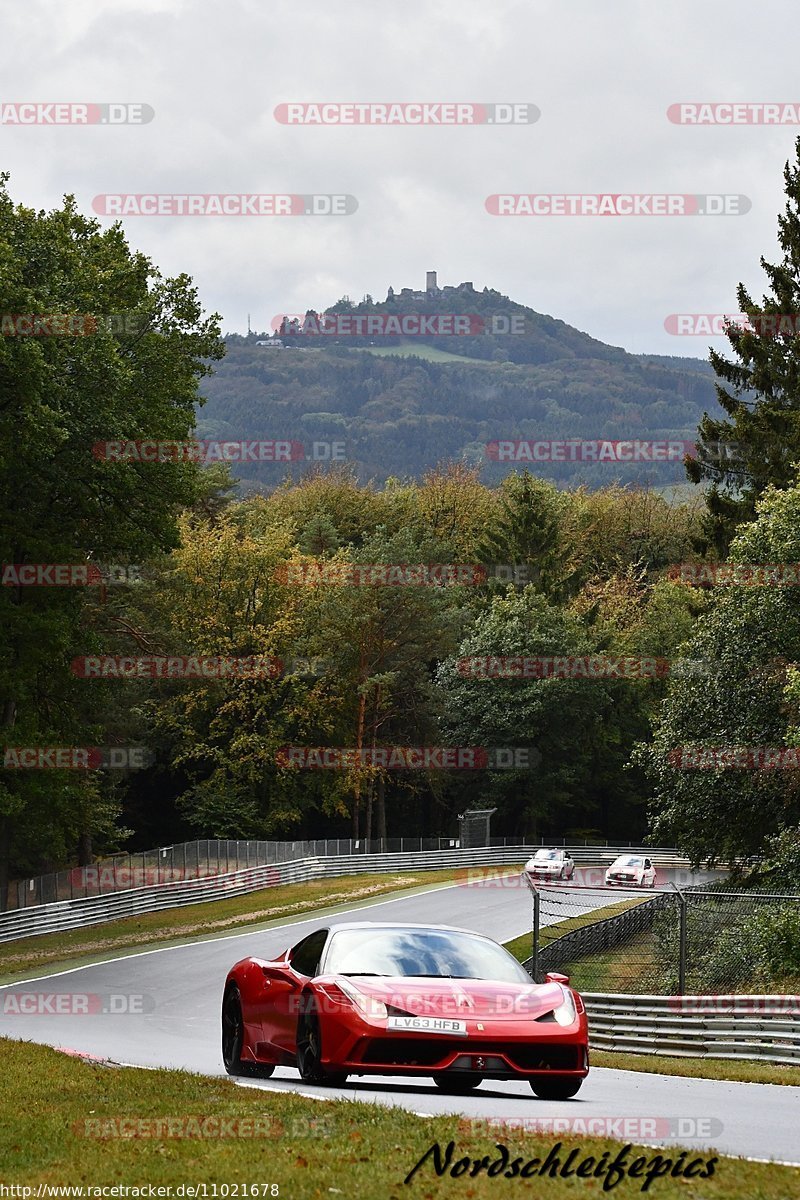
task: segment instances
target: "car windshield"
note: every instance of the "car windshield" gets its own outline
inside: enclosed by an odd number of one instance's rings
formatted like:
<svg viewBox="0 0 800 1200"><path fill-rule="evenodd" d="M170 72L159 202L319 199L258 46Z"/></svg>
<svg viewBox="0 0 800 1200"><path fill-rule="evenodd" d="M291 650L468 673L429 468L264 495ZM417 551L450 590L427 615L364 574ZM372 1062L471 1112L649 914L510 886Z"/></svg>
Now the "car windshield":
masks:
<svg viewBox="0 0 800 1200"><path fill-rule="evenodd" d="M354 975L402 976L479 979L518 984L532 984L531 978L524 969L505 949L488 939L466 933L424 928L400 928L376 929L362 928L339 930L332 935L323 966L324 973Z"/></svg>
<svg viewBox="0 0 800 1200"><path fill-rule="evenodd" d="M541 849L536 852L534 857L536 861L548 861L557 860L560 856L560 852L554 849Z"/></svg>
<svg viewBox="0 0 800 1200"><path fill-rule="evenodd" d="M618 859L616 865L620 867L636 867L641 866L643 861L640 857L632 856L628 856Z"/></svg>

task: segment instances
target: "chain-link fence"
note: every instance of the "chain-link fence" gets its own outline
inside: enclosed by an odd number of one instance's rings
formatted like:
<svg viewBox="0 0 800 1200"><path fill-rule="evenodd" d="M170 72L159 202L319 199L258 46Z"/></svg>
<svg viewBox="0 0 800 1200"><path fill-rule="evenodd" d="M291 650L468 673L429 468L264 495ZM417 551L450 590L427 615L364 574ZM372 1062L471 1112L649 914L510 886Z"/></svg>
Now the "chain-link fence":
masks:
<svg viewBox="0 0 800 1200"><path fill-rule="evenodd" d="M548 971L564 972L578 990L593 993L636 993L644 995L696 995L800 991L800 895L767 893L751 890L732 891L724 880L717 884L653 889L568 882L551 885L538 882L533 889L532 957L524 964L539 983Z"/></svg>

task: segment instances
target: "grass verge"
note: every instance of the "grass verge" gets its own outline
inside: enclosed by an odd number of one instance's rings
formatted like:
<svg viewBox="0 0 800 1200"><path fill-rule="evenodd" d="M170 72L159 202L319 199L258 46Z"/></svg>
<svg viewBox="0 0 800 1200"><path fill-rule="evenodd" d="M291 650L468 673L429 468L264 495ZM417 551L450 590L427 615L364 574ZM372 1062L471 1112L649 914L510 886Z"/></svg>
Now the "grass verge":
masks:
<svg viewBox="0 0 800 1200"><path fill-rule="evenodd" d="M743 1082L800 1086L800 1066L785 1066L768 1062L731 1060L721 1058L701 1057L672 1057L653 1054L638 1054L592 1050L591 1061L593 1066L655 1074Z"/></svg>
<svg viewBox="0 0 800 1200"><path fill-rule="evenodd" d="M560 1139L559 1164L575 1149L573 1165L590 1155L598 1165L604 1152L613 1160L622 1143L609 1140L478 1129L454 1115L425 1120L402 1109L356 1102L321 1103L298 1095L241 1088L227 1080L178 1072L111 1069L69 1058L45 1047L3 1040L0 1051L8 1103L0 1129L0 1158L3 1181L36 1190L41 1185L82 1187L112 1185L144 1187L206 1186L205 1196L214 1197L210 1184L231 1185L225 1196L278 1195L286 1200L310 1200L339 1195L367 1200L395 1200L416 1194L424 1200L453 1195L478 1200L505 1194L504 1181L487 1177L485 1167L499 1159L498 1143L507 1147L509 1159L544 1159ZM661 1200L781 1200L800 1195L800 1169L720 1157L709 1179L658 1178L647 1193ZM435 1142L445 1155L449 1141L455 1141L451 1162L486 1159L483 1172L472 1178L469 1164L458 1177L435 1174L431 1155L405 1187L404 1179ZM600 1179L545 1177L537 1190L554 1200L603 1195ZM644 1177L623 1179L613 1190L614 1197L641 1196ZM658 1151L634 1146L627 1151L628 1164L641 1155L650 1165ZM713 1153L692 1147L682 1162L684 1168L697 1158L706 1162ZM661 1156L677 1166L680 1150L672 1147ZM537 1102L531 1097L531 1116L535 1118Z"/></svg>
<svg viewBox="0 0 800 1200"><path fill-rule="evenodd" d="M543 928L541 946L547 945L559 937L574 930L612 917L653 897L651 894L636 897L605 906L600 909L585 913L547 926ZM532 936L530 932L503 944L520 963L525 961L532 956Z"/></svg>
<svg viewBox="0 0 800 1200"><path fill-rule="evenodd" d="M184 940L303 915L334 906L367 903L389 893L450 883L464 873L460 869L389 874L364 874L275 886L245 895L127 918L56 934L49 934L0 944L0 982L8 982L36 970L74 964L75 959L90 961L112 956L117 952L163 944L177 939ZM509 872L520 869L509 866Z"/></svg>

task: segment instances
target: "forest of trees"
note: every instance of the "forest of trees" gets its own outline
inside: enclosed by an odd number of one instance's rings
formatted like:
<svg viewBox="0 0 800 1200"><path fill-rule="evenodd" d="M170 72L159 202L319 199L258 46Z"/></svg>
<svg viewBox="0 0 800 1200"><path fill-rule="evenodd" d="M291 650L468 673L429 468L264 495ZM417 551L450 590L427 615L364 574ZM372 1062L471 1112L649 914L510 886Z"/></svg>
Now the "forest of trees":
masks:
<svg viewBox="0 0 800 1200"><path fill-rule="evenodd" d="M494 440L694 439L704 409L721 416L708 363L697 360L637 356L602 343L557 320L517 305L495 292L463 293L455 289L426 300L413 300L414 311L487 313L514 316L524 323L521 336L417 337L402 344L398 338L378 337L372 350L368 338L283 337L290 349L276 350L257 345L264 335L226 337L226 358L200 388L206 402L199 415L198 434L207 439L284 438L308 445L316 441L340 441L359 481L382 483L391 476L421 476L442 461L466 461L481 466L484 481L498 484L514 465L493 461L485 448ZM533 472L565 486L604 486L616 482L647 487L684 481L681 456L666 462L609 463L555 462L530 467ZM237 471L248 489L269 490L282 480L280 467L270 463L246 463ZM328 310L354 316L407 307L413 302L399 298L391 304L338 302ZM439 362L423 356L438 353L448 356Z"/></svg>
<svg viewBox="0 0 800 1200"><path fill-rule="evenodd" d="M800 769L676 768L676 747L800 747L800 589L796 586L693 586L681 563L769 564L800 572L800 357L797 337L730 331L732 359L715 356L720 404L728 419L705 419L694 478L714 485L682 504L642 487L571 488L517 470L498 483L463 458L365 483L352 464L304 469L262 493L238 489L226 469L185 460L112 462L92 453L103 439L186 439L194 436L198 391L215 387L214 363L225 353L217 315L206 315L188 276L167 279L130 247L118 225L104 231L68 201L48 215L13 205L4 180L0 193L0 292L4 313L135 313L135 334L98 319L91 336L0 337L0 489L3 580L0 589L0 705L5 756L0 781L0 882L109 853L194 837L308 837L448 834L465 806L495 806L493 832L524 837L593 835L680 845L696 860L759 853L766 839L800 824ZM758 306L740 292L742 308L753 315L778 312L800 299L800 185L795 167L787 169L787 209L781 225L782 263L765 269L775 291ZM211 656L272 663L272 670L224 677L116 676L75 666L88 656L148 661ZM511 658L647 661L659 669L615 677L484 677L464 664ZM146 747L148 758L138 770L23 769L20 747ZM480 770L394 768L374 756L386 747L466 747L489 754ZM88 586L25 586L19 565L92 564L104 581ZM322 400L301 374L316 371L322 390L328 353L304 356L290 387L299 420ZM302 770L290 747L348 748L361 754L338 769ZM376 358L361 379L366 404L376 364L394 372L396 388L421 365ZM238 421L247 415L246 379L284 366L245 368L255 348L241 347ZM407 574L436 564L473 569L422 586ZM711 450L722 439L745 449L722 469ZM373 581L380 563L407 572L399 585ZM347 350L341 368L358 377L365 357ZM527 756L500 770L493 754L510 748ZM466 366L447 378L456 405L462 372L484 370ZM582 359L597 392L609 383ZM635 368L669 376L672 367Z"/></svg>

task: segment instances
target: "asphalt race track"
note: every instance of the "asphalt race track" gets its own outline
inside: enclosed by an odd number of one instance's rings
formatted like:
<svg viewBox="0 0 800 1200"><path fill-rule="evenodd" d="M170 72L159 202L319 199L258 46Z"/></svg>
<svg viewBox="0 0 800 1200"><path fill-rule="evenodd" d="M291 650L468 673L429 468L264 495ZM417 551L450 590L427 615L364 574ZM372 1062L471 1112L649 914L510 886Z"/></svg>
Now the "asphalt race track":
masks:
<svg viewBox="0 0 800 1200"><path fill-rule="evenodd" d="M224 1074L220 1051L220 1002L225 975L234 961L252 954L269 959L324 922L320 916L139 953L0 988L0 1035L72 1049L130 1065L176 1067L211 1075ZM714 1147L724 1153L800 1164L797 1129L800 1112L800 1088L710 1081L594 1068L575 1100L557 1103L537 1100L525 1082L486 1083L469 1096L448 1096L429 1082L386 1077L353 1078L341 1089L315 1088L302 1084L294 1070L279 1068L270 1080L246 1082L265 1091L292 1090L326 1099L345 1097L403 1106L421 1114L455 1112L477 1119L620 1118L655 1118L658 1132L651 1139L638 1134L626 1140ZM353 919L450 924L474 929L503 942L531 928L531 897L525 888L449 885L354 906ZM52 997L64 994L105 998L91 1001L89 1007L114 1005L134 1011L56 1014ZM31 1016L14 1012L14 993L39 993L45 1011ZM582 892L585 911L615 903L621 898L613 889ZM668 882L673 872L661 871L660 882ZM712 876L697 874L696 883Z"/></svg>

